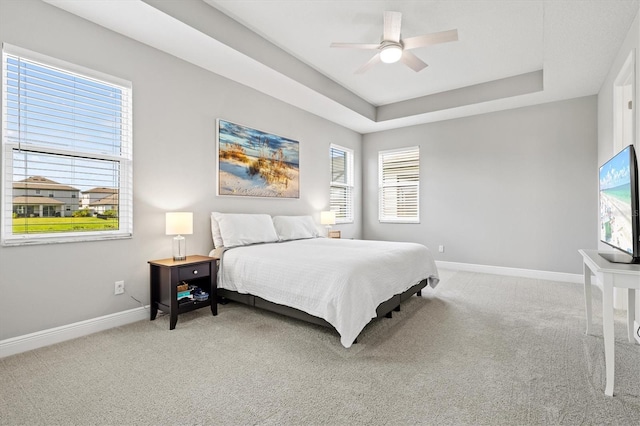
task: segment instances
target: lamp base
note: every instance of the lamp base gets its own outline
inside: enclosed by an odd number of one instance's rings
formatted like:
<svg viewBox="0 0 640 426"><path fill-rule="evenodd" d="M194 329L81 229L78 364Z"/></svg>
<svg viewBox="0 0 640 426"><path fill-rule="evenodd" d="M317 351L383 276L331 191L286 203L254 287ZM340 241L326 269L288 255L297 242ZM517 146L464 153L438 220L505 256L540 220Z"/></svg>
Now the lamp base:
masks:
<svg viewBox="0 0 640 426"><path fill-rule="evenodd" d="M182 235L178 235L173 238L173 260L177 261L182 260L186 260L186 240Z"/></svg>

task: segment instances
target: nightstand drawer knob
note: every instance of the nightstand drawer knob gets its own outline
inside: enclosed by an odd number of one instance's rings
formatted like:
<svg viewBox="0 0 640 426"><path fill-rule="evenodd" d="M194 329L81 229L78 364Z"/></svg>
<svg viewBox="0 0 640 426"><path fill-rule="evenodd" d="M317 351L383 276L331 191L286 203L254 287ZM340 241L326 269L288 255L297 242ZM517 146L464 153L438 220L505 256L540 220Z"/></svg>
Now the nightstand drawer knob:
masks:
<svg viewBox="0 0 640 426"><path fill-rule="evenodd" d="M198 270L193 270L193 274L196 275L198 274Z"/></svg>

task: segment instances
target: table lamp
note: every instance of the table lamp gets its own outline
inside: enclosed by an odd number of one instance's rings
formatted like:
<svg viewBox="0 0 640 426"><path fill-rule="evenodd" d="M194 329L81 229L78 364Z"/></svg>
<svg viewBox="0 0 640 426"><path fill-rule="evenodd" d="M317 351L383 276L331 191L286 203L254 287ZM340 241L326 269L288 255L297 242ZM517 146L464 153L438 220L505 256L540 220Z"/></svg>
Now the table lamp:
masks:
<svg viewBox="0 0 640 426"><path fill-rule="evenodd" d="M193 212L166 212L166 235L176 235L173 239L173 260L186 260L186 238L181 234L190 235L193 233Z"/></svg>
<svg viewBox="0 0 640 426"><path fill-rule="evenodd" d="M329 235L329 231L332 224L333 226L336 222L336 216L334 211L322 211L321 214L320 219L320 223L326 227L327 231L327 236Z"/></svg>

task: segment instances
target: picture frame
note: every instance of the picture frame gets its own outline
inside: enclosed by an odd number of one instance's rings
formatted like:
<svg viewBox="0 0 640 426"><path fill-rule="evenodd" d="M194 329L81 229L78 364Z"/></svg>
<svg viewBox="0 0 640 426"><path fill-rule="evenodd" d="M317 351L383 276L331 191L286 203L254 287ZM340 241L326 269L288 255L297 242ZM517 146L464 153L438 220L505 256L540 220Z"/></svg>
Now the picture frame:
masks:
<svg viewBox="0 0 640 426"><path fill-rule="evenodd" d="M339 230L329 230L328 233L328 237L331 238L340 239L341 237L341 231Z"/></svg>
<svg viewBox="0 0 640 426"><path fill-rule="evenodd" d="M269 198L283 198L296 199L300 198L299 189L299 142L295 140L218 118L216 122L216 139L217 196L231 196Z"/></svg>

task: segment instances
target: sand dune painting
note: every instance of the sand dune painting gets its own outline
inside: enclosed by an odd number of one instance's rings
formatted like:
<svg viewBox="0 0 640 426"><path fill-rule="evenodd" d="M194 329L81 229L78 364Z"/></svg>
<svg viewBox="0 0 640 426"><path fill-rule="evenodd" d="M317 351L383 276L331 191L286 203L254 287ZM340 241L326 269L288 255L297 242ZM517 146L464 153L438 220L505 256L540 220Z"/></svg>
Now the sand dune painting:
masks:
<svg viewBox="0 0 640 426"><path fill-rule="evenodd" d="M218 195L282 198L299 198L299 142L227 121L218 118L217 123L218 147Z"/></svg>

